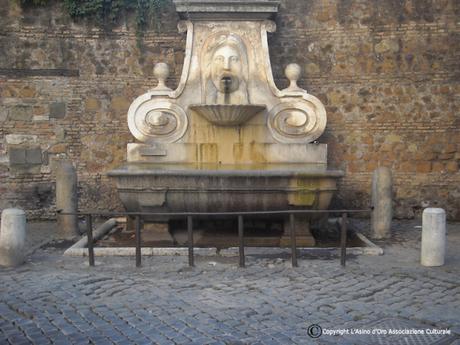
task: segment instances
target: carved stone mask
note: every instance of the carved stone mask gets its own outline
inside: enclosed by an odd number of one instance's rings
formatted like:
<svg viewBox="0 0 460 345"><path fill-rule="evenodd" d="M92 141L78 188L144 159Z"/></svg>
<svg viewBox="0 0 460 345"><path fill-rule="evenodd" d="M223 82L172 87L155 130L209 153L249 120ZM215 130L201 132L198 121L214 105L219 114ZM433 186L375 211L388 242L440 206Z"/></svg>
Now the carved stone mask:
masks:
<svg viewBox="0 0 460 345"><path fill-rule="evenodd" d="M223 93L230 93L238 90L242 77L242 63L240 54L237 48L229 44L225 44L218 48L213 54L211 64L211 78L216 89Z"/></svg>

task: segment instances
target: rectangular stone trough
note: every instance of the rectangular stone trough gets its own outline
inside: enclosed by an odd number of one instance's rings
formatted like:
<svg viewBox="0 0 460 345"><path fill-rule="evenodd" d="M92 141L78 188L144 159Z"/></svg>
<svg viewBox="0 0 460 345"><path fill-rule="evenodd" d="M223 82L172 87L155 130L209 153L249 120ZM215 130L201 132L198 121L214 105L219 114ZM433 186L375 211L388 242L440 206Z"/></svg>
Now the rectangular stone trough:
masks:
<svg viewBox="0 0 460 345"><path fill-rule="evenodd" d="M218 212L263 211L306 208L323 210L327 208L336 189L336 180L343 176L343 171L327 170L323 164L246 164L237 165L213 164L179 164L129 163L119 168L108 172L109 176L115 179L121 200L129 212Z"/></svg>

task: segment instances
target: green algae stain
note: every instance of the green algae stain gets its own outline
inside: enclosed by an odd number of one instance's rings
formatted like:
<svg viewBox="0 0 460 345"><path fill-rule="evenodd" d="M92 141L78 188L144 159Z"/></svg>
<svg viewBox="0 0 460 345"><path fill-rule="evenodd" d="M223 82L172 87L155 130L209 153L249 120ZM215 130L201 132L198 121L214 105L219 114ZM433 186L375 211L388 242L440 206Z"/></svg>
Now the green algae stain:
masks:
<svg viewBox="0 0 460 345"><path fill-rule="evenodd" d="M317 192L320 188L320 180L316 179L307 179L300 177L293 177L290 181L290 187L292 190L289 194L288 199L290 204L294 206L313 206L317 200Z"/></svg>

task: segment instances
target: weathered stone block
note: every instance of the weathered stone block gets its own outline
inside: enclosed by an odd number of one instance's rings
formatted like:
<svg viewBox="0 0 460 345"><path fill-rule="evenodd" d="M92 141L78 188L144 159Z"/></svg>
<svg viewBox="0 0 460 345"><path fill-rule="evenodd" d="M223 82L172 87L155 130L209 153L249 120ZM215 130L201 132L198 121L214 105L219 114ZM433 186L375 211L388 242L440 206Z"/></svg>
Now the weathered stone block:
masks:
<svg viewBox="0 0 460 345"><path fill-rule="evenodd" d="M9 134L5 136L6 140L6 143L10 145L17 145L35 143L37 142L38 138L36 135L32 135L14 134Z"/></svg>
<svg viewBox="0 0 460 345"><path fill-rule="evenodd" d="M49 109L49 117L52 118L64 118L66 115L66 103L62 102L54 102L56 103L51 103Z"/></svg>
<svg viewBox="0 0 460 345"><path fill-rule="evenodd" d="M443 153L438 156L438 159L443 160L448 160L453 158L454 157L454 153Z"/></svg>
<svg viewBox="0 0 460 345"><path fill-rule="evenodd" d="M0 155L0 165L8 165L9 161L9 159L7 155ZM1 168L0 171L1 173ZM0 207L1 209L1 205Z"/></svg>
<svg viewBox="0 0 460 345"><path fill-rule="evenodd" d="M421 162L417 163L416 167L416 171L420 173L429 173L431 170L431 162L427 161L423 162Z"/></svg>
<svg viewBox="0 0 460 345"><path fill-rule="evenodd" d="M126 97L120 96L115 96L114 98L113 96L111 103L111 107L114 111L125 112L127 111L131 103Z"/></svg>
<svg viewBox="0 0 460 345"><path fill-rule="evenodd" d="M445 146L443 151L446 153L455 153L459 150L457 150L457 145L455 144L449 144Z"/></svg>
<svg viewBox="0 0 460 345"><path fill-rule="evenodd" d="M320 68L317 64L311 63L307 63L305 67L305 70L307 74L316 74L320 73Z"/></svg>
<svg viewBox="0 0 460 345"><path fill-rule="evenodd" d="M42 164L42 152L40 148L33 148L31 149L26 149L26 163L29 164Z"/></svg>
<svg viewBox="0 0 460 345"><path fill-rule="evenodd" d="M45 121L49 121L49 115L34 115L33 117L33 121L38 122Z"/></svg>
<svg viewBox="0 0 460 345"><path fill-rule="evenodd" d="M0 122L3 122L7 120L8 116L8 109L5 107L0 107Z"/></svg>
<svg viewBox="0 0 460 345"><path fill-rule="evenodd" d="M33 116L32 108L29 106L19 105L11 108L9 114L9 119L15 121L31 121Z"/></svg>
<svg viewBox="0 0 460 345"><path fill-rule="evenodd" d="M95 111L99 109L100 107L100 102L98 99L91 97L90 97L86 99L85 104L85 110L88 111Z"/></svg>
<svg viewBox="0 0 460 345"><path fill-rule="evenodd" d="M433 172L443 172L445 169L445 167L443 163L439 162L433 162L432 169Z"/></svg>
<svg viewBox="0 0 460 345"><path fill-rule="evenodd" d="M61 127L57 127L55 130L56 141L59 142L61 142L65 140L65 129Z"/></svg>
<svg viewBox="0 0 460 345"><path fill-rule="evenodd" d="M446 168L448 172L455 173L459 170L459 163L456 161L451 161L446 164Z"/></svg>
<svg viewBox="0 0 460 345"><path fill-rule="evenodd" d="M8 154L9 152L9 161L11 165L26 164L26 149L22 148L10 148Z"/></svg>
<svg viewBox="0 0 460 345"><path fill-rule="evenodd" d="M19 91L19 94L21 98L31 98L35 96L36 95L36 91L34 87L29 85L23 88Z"/></svg>
<svg viewBox="0 0 460 345"><path fill-rule="evenodd" d="M68 146L69 145L61 143L63 144L57 144L48 149L48 153L56 154L61 153L65 153L67 149Z"/></svg>

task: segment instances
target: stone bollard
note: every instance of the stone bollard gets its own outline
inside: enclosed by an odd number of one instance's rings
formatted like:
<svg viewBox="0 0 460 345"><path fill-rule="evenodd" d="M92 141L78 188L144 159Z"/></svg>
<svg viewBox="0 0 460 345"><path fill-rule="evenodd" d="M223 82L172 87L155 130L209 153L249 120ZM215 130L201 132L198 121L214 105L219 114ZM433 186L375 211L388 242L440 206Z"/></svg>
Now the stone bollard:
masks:
<svg viewBox="0 0 460 345"><path fill-rule="evenodd" d="M5 266L17 266L21 264L25 261L25 249L24 251L26 235L26 216L24 210L11 208L9 209L4 209L1 215L0 240L0 265Z"/></svg>
<svg viewBox="0 0 460 345"><path fill-rule="evenodd" d="M382 239L391 237L391 223L393 214L392 203L392 174L390 168L386 167L379 167L374 171L372 181L372 205L374 208L371 214L371 237L377 239Z"/></svg>
<svg viewBox="0 0 460 345"><path fill-rule="evenodd" d="M56 174L56 209L65 212L74 213L78 211L77 194L77 175L73 165L69 162L64 161L59 163ZM71 238L79 235L78 218L76 215L58 215L57 217L58 223L58 235L63 238Z"/></svg>
<svg viewBox="0 0 460 345"><path fill-rule="evenodd" d="M421 265L426 266L440 266L444 265L446 242L446 214L444 210L440 208L427 208L423 211L422 222L422 233L421 256Z"/></svg>

